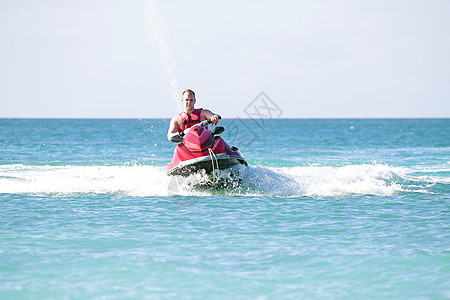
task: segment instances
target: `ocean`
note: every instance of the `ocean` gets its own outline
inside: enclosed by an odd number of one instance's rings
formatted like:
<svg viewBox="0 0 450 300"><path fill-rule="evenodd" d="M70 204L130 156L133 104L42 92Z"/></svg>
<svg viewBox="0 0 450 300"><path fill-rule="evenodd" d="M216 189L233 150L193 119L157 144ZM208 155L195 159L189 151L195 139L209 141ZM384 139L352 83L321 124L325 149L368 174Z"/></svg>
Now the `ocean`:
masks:
<svg viewBox="0 0 450 300"><path fill-rule="evenodd" d="M239 168L239 181L224 187L208 189L195 189L188 182L202 179L193 175L187 181L166 176L164 168L171 160L175 145L166 140L169 119L128 120L60 119L0 119L0 299L450 299L450 119L224 119L221 123L227 130L221 135L231 145L237 146L249 163L249 168ZM224 170L220 176L230 175Z"/></svg>

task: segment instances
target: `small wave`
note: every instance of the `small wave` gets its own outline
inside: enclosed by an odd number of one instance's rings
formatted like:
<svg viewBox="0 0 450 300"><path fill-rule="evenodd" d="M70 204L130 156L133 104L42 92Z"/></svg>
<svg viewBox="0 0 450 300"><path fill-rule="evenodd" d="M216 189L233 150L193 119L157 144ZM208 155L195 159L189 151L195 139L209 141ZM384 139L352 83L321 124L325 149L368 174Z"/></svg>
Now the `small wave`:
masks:
<svg viewBox="0 0 450 300"><path fill-rule="evenodd" d="M139 165L109 166L46 166L0 165L0 193L64 196L78 194L108 194L132 196L156 196L187 195L204 196L215 194L254 196L289 197L341 197L351 195L372 195L387 196L402 192L428 192L429 181L421 182L419 177L411 177L407 169L380 164L361 164L332 167L328 166L310 166L275 168L260 166L240 167L234 170L221 172L220 176L222 184L204 189L197 186L208 185L207 178L200 174L194 174L186 178L177 176L173 177L166 176L163 167Z"/></svg>
<svg viewBox="0 0 450 300"><path fill-rule="evenodd" d="M137 196L158 196L167 194L167 186L168 180L164 173L164 167L144 166L133 165L129 166L37 166L15 165L2 165L0 168L0 193L49 195L56 195L60 196L78 194L111 194Z"/></svg>
<svg viewBox="0 0 450 300"><path fill-rule="evenodd" d="M450 174L450 170L449 166L450 162L445 163L447 164L439 164L432 166L414 166L414 171L412 172L415 176L421 180L419 181L427 182L433 184L450 184L450 178L448 175Z"/></svg>
<svg viewBox="0 0 450 300"><path fill-rule="evenodd" d="M286 169L281 171L291 176L298 184L302 186L302 191L305 196L339 197L349 195L369 195L388 196L404 190L400 183L404 175L404 169L392 167L380 164L362 164L360 165L350 165L338 167L319 166L297 167Z"/></svg>
<svg viewBox="0 0 450 300"><path fill-rule="evenodd" d="M394 167L382 164L362 164L333 167L329 166L310 166L279 168L273 168L261 166L240 167L232 172L225 172L221 173L221 179L225 179L225 184L218 187L228 195L287 197L336 197L369 195L388 196L403 192L424 193L431 193L427 188L431 187L428 181L422 181L418 178L408 175L408 169L400 167ZM200 179L192 176L187 179L177 179L183 191L192 191L196 182L204 183Z"/></svg>

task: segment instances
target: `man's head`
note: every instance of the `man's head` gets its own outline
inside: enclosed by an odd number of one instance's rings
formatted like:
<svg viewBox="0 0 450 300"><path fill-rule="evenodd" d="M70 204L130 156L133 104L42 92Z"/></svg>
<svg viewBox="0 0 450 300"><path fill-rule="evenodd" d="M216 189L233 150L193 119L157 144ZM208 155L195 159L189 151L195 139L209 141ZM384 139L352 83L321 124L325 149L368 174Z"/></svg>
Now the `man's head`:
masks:
<svg viewBox="0 0 450 300"><path fill-rule="evenodd" d="M195 94L193 90L187 89L182 93L182 97L181 102L182 100L184 110L188 113L192 112L195 108L195 101L196 103Z"/></svg>

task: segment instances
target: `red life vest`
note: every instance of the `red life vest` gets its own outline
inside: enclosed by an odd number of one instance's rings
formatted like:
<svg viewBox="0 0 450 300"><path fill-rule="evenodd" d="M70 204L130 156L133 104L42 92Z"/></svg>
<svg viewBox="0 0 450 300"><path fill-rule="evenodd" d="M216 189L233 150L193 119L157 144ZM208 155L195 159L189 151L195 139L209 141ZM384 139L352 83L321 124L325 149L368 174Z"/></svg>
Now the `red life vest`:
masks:
<svg viewBox="0 0 450 300"><path fill-rule="evenodd" d="M188 128L189 128L196 124L201 122L200 117L201 112L202 108L198 108L200 109L195 109L191 114L190 116L185 112L180 113L179 116L180 127L178 131L179 132L181 132Z"/></svg>

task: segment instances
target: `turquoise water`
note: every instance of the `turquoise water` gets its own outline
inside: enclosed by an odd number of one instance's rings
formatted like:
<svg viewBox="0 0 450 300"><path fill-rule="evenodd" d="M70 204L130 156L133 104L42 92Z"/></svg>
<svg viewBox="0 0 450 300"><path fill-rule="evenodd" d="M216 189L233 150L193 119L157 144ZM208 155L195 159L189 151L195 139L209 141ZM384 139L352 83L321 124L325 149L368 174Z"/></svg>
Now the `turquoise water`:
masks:
<svg viewBox="0 0 450 300"><path fill-rule="evenodd" d="M222 136L231 144L238 146L250 164L249 168L239 170L241 183L214 190L194 190L182 179L174 190L174 181L164 175L164 166L170 162L174 146L165 139L168 120L10 120L2 119L0 125L0 299L144 299L148 298L205 299L303 299L307 298L358 299L450 299L450 120L265 120L263 129L253 120L225 120L221 123L228 129ZM188 182L202 179L192 175Z"/></svg>

